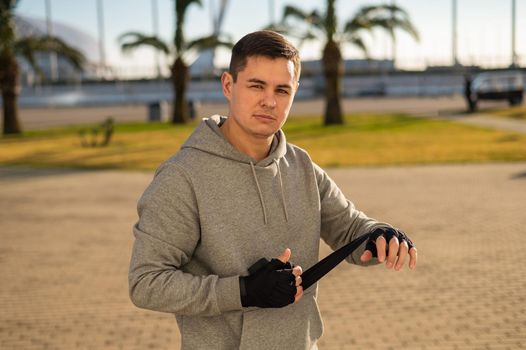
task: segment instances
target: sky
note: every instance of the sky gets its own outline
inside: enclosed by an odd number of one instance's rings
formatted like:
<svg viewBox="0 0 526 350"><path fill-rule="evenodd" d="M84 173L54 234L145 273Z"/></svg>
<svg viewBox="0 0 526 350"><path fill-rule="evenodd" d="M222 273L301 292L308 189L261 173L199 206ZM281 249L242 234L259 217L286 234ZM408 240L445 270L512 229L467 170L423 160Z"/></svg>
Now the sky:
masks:
<svg viewBox="0 0 526 350"><path fill-rule="evenodd" d="M420 34L420 41L416 41L409 35L401 31L397 32L396 55L397 67L404 69L422 69L429 65L449 65L452 61L452 0L391 0L385 1L359 0L337 0L336 4L340 27L363 6L393 2L406 10ZM511 64L512 0L457 0L457 49L459 62L466 65L476 64L488 67L502 67ZM157 1L160 37L169 42L173 41L174 21L173 0L101 0L104 12L106 63L114 66L121 75L146 75L155 71L156 54L150 49L140 49L131 54L121 54L117 38L122 34L129 31L153 33L152 2ZM324 12L325 0L229 0L222 29L236 41L246 34L267 26L273 17L277 20L281 20L283 8L287 5L293 5L308 11L315 9ZM75 27L89 34L98 40L98 33L96 0L49 0L51 4L51 16L54 21ZM202 0L202 7L193 5L189 8L184 29L188 40L208 35L213 31L212 14L219 6L219 0ZM526 18L526 0L516 0L516 51L521 65L526 66L526 21L522 20ZM385 32L376 31L365 36L370 56L377 59L391 59L392 43ZM20 0L16 13L24 16L45 19L45 0ZM302 59L316 59L321 57L322 42L310 42L300 48ZM343 45L344 58L365 58L360 51L349 45ZM224 66L228 64L229 50L219 50L215 63ZM163 65L168 64L168 59L160 58ZM272 17L271 8L275 11Z"/></svg>

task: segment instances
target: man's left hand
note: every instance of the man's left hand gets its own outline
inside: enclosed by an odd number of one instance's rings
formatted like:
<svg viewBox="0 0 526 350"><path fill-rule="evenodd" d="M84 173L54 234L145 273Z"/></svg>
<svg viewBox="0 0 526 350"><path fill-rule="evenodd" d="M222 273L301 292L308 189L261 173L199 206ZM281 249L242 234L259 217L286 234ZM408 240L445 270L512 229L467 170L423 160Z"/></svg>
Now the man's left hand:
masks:
<svg viewBox="0 0 526 350"><path fill-rule="evenodd" d="M407 255L409 255L409 269L415 269L417 262L417 249L407 235L401 231L393 228L386 227L384 228L378 228L374 230L366 245L366 249L360 258L362 262L369 262L373 257L377 257L380 263L386 261L386 267L390 269L394 267L398 272L403 266Z"/></svg>

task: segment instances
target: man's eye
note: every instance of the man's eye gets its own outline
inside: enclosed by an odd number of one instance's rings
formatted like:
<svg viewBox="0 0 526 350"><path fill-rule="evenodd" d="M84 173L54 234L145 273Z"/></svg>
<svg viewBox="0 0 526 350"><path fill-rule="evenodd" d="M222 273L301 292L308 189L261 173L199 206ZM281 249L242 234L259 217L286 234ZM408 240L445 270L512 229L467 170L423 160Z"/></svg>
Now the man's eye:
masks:
<svg viewBox="0 0 526 350"><path fill-rule="evenodd" d="M289 94L289 91L284 89L279 89L276 91L280 94Z"/></svg>
<svg viewBox="0 0 526 350"><path fill-rule="evenodd" d="M261 85L252 85L249 87L257 89L261 89L264 87Z"/></svg>

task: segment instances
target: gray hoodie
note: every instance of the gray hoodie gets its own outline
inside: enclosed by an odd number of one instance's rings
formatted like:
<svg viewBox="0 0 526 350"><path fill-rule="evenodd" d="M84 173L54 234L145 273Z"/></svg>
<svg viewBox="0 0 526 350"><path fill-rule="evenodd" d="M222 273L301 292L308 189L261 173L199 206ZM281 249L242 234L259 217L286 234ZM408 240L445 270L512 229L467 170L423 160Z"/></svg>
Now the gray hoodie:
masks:
<svg viewBox="0 0 526 350"><path fill-rule="evenodd" d="M130 296L134 304L142 308L175 314L182 338L182 349L315 349L317 339L322 335L323 327L316 300L317 286L312 286L297 303L276 309L243 308L240 301L239 276L248 275L247 269L262 257L272 258L280 255L287 246L292 252L291 262L306 269L318 261L319 239L323 239L334 250L378 226L384 226L355 209L325 172L311 160L307 152L287 142L281 129L276 135L269 156L258 162L237 150L225 139L218 127L226 117L214 116L203 121L184 144L179 152L160 166L138 203L139 222L134 226L135 239L129 273ZM351 263L360 263L359 257L363 251L363 247L347 259Z"/></svg>

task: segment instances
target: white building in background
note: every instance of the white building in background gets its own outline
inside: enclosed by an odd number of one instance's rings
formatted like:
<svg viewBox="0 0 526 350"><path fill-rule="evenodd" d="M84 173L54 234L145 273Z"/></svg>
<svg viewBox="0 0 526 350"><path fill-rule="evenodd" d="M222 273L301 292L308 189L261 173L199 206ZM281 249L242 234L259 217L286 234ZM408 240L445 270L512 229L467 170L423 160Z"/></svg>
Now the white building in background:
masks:
<svg viewBox="0 0 526 350"><path fill-rule="evenodd" d="M57 58L57 74L58 81L75 82L88 79L89 80L98 79L97 73L98 55L99 50L97 40L88 34L76 28L61 23L53 22L53 28L54 36L58 37L66 43L82 52L87 59L87 63L82 73L77 72L69 62L59 55ZM22 16L15 17L16 35L19 38L30 36L43 36L47 35L47 28L44 20ZM23 85L31 85L42 80L25 60L20 56L19 59L21 70L21 81ZM49 52L40 52L36 54L36 61L41 70L46 81L50 81L51 75L51 64Z"/></svg>

